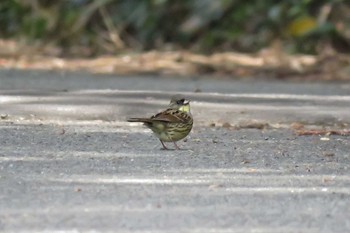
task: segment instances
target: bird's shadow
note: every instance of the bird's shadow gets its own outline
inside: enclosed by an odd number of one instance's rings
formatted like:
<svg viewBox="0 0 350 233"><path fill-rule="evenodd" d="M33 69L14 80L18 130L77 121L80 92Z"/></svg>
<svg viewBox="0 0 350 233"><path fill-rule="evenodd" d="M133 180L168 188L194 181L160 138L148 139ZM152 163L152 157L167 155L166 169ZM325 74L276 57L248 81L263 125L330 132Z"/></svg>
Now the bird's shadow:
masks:
<svg viewBox="0 0 350 233"><path fill-rule="evenodd" d="M166 148L160 148L161 151L189 151L192 149L186 148L180 148L178 149L174 148L170 148L164 149Z"/></svg>

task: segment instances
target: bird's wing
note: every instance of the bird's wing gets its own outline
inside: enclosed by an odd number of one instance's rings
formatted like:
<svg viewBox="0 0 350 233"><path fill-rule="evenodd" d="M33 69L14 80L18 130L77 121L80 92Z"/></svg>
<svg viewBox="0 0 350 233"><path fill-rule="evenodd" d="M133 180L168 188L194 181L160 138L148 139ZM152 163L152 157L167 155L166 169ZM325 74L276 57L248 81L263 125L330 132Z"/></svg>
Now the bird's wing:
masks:
<svg viewBox="0 0 350 233"><path fill-rule="evenodd" d="M150 118L151 119L153 120L166 122L173 123L185 123L187 119L187 114L182 112L175 109L168 109L155 115Z"/></svg>

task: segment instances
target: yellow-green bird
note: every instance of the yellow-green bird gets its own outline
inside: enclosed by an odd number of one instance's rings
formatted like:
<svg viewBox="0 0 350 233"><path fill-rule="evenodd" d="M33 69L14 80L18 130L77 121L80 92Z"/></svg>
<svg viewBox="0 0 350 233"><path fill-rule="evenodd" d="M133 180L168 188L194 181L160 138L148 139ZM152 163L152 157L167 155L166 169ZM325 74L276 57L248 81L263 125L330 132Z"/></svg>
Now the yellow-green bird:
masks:
<svg viewBox="0 0 350 233"><path fill-rule="evenodd" d="M185 99L182 95L178 95L173 96L167 109L149 118L130 118L126 121L131 122L142 122L146 126L151 129L154 133L159 139L164 149L169 149L165 146L164 142L173 142L176 149L181 149L177 146L176 141L183 139L189 134L192 128L193 124L193 118L191 113L189 104L190 100Z"/></svg>

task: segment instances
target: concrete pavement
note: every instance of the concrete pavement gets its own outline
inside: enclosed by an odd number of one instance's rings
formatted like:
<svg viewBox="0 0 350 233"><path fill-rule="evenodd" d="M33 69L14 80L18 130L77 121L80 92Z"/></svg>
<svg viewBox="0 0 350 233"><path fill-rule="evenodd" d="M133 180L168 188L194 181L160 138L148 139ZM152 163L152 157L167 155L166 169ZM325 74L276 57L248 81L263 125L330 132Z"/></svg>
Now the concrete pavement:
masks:
<svg viewBox="0 0 350 233"><path fill-rule="evenodd" d="M4 232L86 232L327 232L350 232L350 149L349 136L297 136L290 129L290 123L299 122L311 127L348 128L350 111L350 86L345 83L295 83L218 80L192 78L130 77L118 77L72 73L0 71L0 127L0 230ZM164 151L156 138L146 129L138 124L129 124L124 121L127 116L147 116L154 113L168 103L169 94L182 92L193 98L194 129L187 141L179 143L183 150ZM245 122L258 122L270 124L266 129L240 129L221 127L225 123L239 126Z"/></svg>

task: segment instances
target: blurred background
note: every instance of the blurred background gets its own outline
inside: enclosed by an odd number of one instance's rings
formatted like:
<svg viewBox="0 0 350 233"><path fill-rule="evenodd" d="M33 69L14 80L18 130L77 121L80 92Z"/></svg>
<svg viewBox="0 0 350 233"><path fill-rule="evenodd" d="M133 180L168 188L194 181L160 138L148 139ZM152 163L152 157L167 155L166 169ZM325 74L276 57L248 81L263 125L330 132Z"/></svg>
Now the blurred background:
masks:
<svg viewBox="0 0 350 233"><path fill-rule="evenodd" d="M188 0L184 1L162 0L70 0L55 1L42 0L1 0L0 6L0 67L9 68L84 70L100 73L182 75L198 75L203 74L228 76L234 78L259 77L285 79L350 80L350 1L342 0L285 0L281 1L267 0Z"/></svg>

